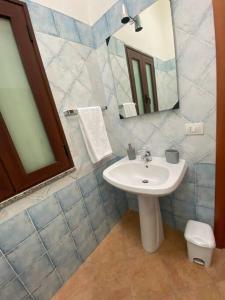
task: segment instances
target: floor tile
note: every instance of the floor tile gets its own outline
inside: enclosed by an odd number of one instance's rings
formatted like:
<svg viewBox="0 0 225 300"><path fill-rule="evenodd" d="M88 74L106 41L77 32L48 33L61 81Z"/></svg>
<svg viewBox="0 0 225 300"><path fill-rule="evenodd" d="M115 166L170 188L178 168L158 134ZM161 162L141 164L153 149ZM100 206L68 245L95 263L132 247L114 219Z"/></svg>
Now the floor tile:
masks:
<svg viewBox="0 0 225 300"><path fill-rule="evenodd" d="M188 299L197 300L225 300L222 295L225 294L225 252L217 250L212 267L206 268L189 262L186 253L186 244L183 233L165 226L165 239L156 253L152 254L147 253L142 247L140 233L139 217L137 213L129 211L115 227L111 231L65 285L55 296L53 300L112 300L116 299L121 300L184 300Z"/></svg>
<svg viewBox="0 0 225 300"><path fill-rule="evenodd" d="M213 283L212 285L204 286L200 288L192 290L187 290L179 292L176 295L179 300L220 300L224 300L224 299L219 291L219 290Z"/></svg>
<svg viewBox="0 0 225 300"><path fill-rule="evenodd" d="M207 269L208 274L216 281L221 281L225 280L225 249L216 249L213 256L212 265L208 268Z"/></svg>
<svg viewBox="0 0 225 300"><path fill-rule="evenodd" d="M189 262L187 258L186 252L178 250L174 251L164 253L164 255L160 254L168 272L170 273L169 279L174 289L192 289L210 284L214 284L212 279L207 272L205 267Z"/></svg>
<svg viewBox="0 0 225 300"><path fill-rule="evenodd" d="M225 300L225 280L218 282L216 285L219 290L221 294L221 296L222 294Z"/></svg>

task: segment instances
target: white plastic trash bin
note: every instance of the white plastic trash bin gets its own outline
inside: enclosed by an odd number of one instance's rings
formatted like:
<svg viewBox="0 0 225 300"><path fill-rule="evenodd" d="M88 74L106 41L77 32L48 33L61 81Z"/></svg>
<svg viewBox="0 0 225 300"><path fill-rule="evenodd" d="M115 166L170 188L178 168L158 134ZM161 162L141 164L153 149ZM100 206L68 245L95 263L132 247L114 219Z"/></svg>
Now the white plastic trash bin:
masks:
<svg viewBox="0 0 225 300"><path fill-rule="evenodd" d="M185 234L184 235L187 242L187 246L189 261L194 262L202 265L209 266L211 263L213 252L214 249L216 245L215 242L214 234L211 226L207 224L201 222L190 220L187 223L185 230Z"/></svg>

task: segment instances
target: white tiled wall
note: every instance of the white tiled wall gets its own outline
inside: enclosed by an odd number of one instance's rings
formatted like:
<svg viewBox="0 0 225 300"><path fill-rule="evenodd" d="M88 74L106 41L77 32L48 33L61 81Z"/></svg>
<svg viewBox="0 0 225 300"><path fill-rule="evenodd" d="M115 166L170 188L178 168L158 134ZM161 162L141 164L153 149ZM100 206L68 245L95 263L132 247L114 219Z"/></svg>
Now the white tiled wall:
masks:
<svg viewBox="0 0 225 300"><path fill-rule="evenodd" d="M0 213L3 219L8 217L33 201L48 196L54 191L70 183L74 177L81 177L93 169L83 142L78 122L77 117L66 118L62 115L64 109L78 106L97 105L108 105L108 111L104 112L105 120L111 144L116 155L125 155L128 142L132 142L137 149L147 145L151 150L153 155L163 155L166 148L171 147L176 148L180 151L181 157L186 159L189 165L189 170L186 182L195 183L195 163L215 163L215 135L216 91L215 48L212 6L211 0L199 1L172 0L172 5L175 33L178 70L178 81L180 104L180 110L170 111L123 120L119 118L115 88L107 48L104 42L97 50L81 44L87 31L88 38L91 30L85 31L80 30L76 33L80 43L68 41L67 37L71 36L73 28L71 19L65 23L67 27L60 23L60 27L52 21L59 19L48 9L30 5L31 16L35 26L38 43L59 113L69 144L77 170L76 172L14 204L12 207L3 209ZM96 27L103 23L111 21L108 29L101 28L97 35L98 45L105 35L119 26L118 17L118 11L121 5L120 0L103 17L104 21L99 21ZM184 127L185 122L198 122L202 120L205 124L205 136L185 136ZM137 5L134 1L127 3L132 11L147 5L148 1ZM149 0L149 5L153 2ZM60 18L61 22L65 19Z"/></svg>
<svg viewBox="0 0 225 300"><path fill-rule="evenodd" d="M109 223L117 220L116 200L120 199L119 207L124 210L124 194L118 195L119 191L106 184L100 176L102 172L102 167L86 176L94 168L89 159L83 141L79 127L77 117L65 118L62 111L68 107L95 105L107 105L108 109L104 114L105 121L112 146L116 155L125 155L128 142L132 142L137 149L147 144L154 155L163 155L166 148L173 147L178 149L182 157L186 159L189 165L189 171L180 188L172 195L161 200L161 205L164 221L182 230L188 218L195 218L209 223L213 223L215 177L214 173L215 153L216 94L215 51L214 30L211 0L198 1L192 0L172 0L176 42L178 58L178 77L180 101L180 109L176 111L170 111L123 120L119 119L118 107L113 79L106 45L101 43L109 32L115 30L115 25L119 25L118 18L120 10L121 0L94 26L94 37L98 39L98 43L93 43L92 29L76 21L76 27L80 31L73 34L74 23L72 19L67 19L65 24L60 23L65 17L60 16L55 17L54 13L46 8L31 5L32 15L32 21L36 24L35 28L41 53L57 107L70 147L77 171L45 187L9 206L0 211L1 234L0 257L0 266L1 270L0 285L4 298L10 293L23 300L28 295L45 299L47 294L41 292L48 291L47 281L53 289L51 293L59 289L60 283L53 287L53 282L57 283L58 273L54 269L53 255L48 251L37 261L38 269L43 275L41 286L35 288L32 284L37 282L34 265L25 272L17 273L15 265L13 271L6 256L18 249L10 249L9 253L3 249L10 240L16 240L23 248L23 242L17 240L19 235L23 240L29 234L40 235L36 224L30 224L34 217L28 220L33 231L26 233L26 228L22 226L23 222L19 220L16 227L14 221L32 211L34 205L45 199L40 205L44 205L50 196L62 189L66 191L71 184L75 184L75 178L80 177L80 187L91 188L93 182L100 179L95 188L99 189L106 214L108 213ZM205 125L205 136L184 136L184 124L190 121L203 121ZM129 11L134 12L154 0L129 0ZM77 209L74 209L72 215L66 219L61 208L59 215L69 222L76 220ZM97 209L89 214L94 216L91 222L96 234L101 234L94 228L98 213L102 211ZM8 231L12 225L20 232L11 236ZM136 208L136 199L129 196L131 208ZM86 46L81 43L91 45L102 44L97 50ZM57 230L53 230L53 238L64 228L60 225ZM49 206L49 215L54 214L54 210ZM7 283L3 288L1 275ZM44 241L44 235L38 240L38 244ZM27 241L33 241L35 236L29 236ZM100 25L108 24L109 28L102 27L98 30ZM85 232L85 223L81 231L82 236ZM34 251L29 254L36 253L37 246L34 245ZM51 258L44 262L47 255ZM16 262L21 263L21 259L17 258ZM115 208L112 212L112 202ZM63 199L70 196L63 195ZM88 246L84 246L87 251ZM7 223L3 222L10 219Z"/></svg>
<svg viewBox="0 0 225 300"><path fill-rule="evenodd" d="M128 142L132 142L137 149L143 146L148 146L153 155L164 155L165 149L170 147L178 149L182 158L187 160L189 167L188 173L181 187L183 195L182 199L175 194L171 196L170 212L165 209L165 213L170 214L176 224L177 227L183 229L187 218L200 219L213 224L214 190L214 183L211 187L210 200L203 194L203 190L199 189L196 177L196 170L199 164L206 164L205 172L212 172L211 180L214 181L215 147L216 137L215 133L216 119L216 64L214 30L214 25L211 1L200 1L197 3L194 1L176 0L172 2L172 7L174 22L177 57L178 77L178 83L180 106L179 110L163 112L119 121L115 89L111 84L111 76L106 44L102 45L97 51L102 72L102 79L105 87L106 99L109 108L109 112L106 116L106 121L107 127L112 143L115 152L119 155L125 155ZM186 122L204 122L205 126L205 134L201 136L186 136L184 127ZM199 197L206 200L199 202ZM209 202L212 204L209 209ZM185 211L189 211L188 215Z"/></svg>

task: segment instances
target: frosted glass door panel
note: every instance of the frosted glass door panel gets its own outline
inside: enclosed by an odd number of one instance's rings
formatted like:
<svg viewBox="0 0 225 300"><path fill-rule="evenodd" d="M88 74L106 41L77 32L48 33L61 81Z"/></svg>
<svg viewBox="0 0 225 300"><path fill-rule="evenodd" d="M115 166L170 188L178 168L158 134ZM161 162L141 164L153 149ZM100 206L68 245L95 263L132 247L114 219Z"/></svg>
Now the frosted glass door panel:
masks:
<svg viewBox="0 0 225 300"><path fill-rule="evenodd" d="M141 79L139 63L137 60L132 60L132 64L133 68L134 76L136 91L138 104L139 114L144 114L144 101L142 87L141 83Z"/></svg>
<svg viewBox="0 0 225 300"><path fill-rule="evenodd" d="M149 95L148 95L150 99L150 111L153 112L154 112L154 99L153 90L152 79L151 66L148 64L146 64L146 71L147 79L148 91Z"/></svg>
<svg viewBox="0 0 225 300"><path fill-rule="evenodd" d="M10 21L0 17L0 102L0 110L15 147L25 170L28 173L49 165L55 162L55 158L52 150L35 102L33 96L27 77L22 64L11 26Z"/></svg>

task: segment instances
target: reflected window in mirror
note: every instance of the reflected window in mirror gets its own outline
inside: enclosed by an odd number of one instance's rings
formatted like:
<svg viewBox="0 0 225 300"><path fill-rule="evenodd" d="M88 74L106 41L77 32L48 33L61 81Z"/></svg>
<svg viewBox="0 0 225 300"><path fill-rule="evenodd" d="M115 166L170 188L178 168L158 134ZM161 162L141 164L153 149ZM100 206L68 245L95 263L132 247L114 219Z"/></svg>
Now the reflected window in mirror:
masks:
<svg viewBox="0 0 225 300"><path fill-rule="evenodd" d="M138 51L129 47L126 47L126 51L128 67L133 100L136 104L136 108L139 115L158 111L158 104L156 83L155 76L154 61L152 57Z"/></svg>

